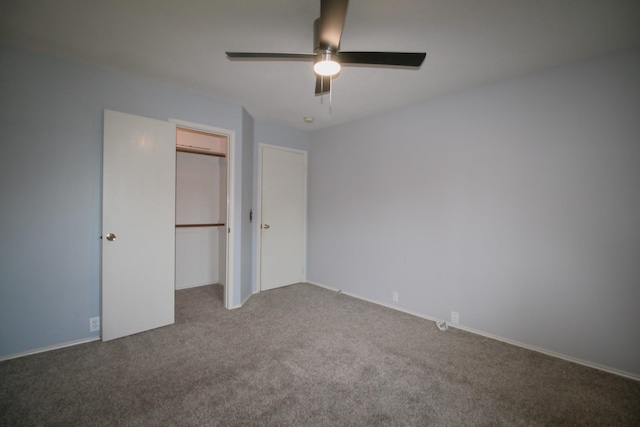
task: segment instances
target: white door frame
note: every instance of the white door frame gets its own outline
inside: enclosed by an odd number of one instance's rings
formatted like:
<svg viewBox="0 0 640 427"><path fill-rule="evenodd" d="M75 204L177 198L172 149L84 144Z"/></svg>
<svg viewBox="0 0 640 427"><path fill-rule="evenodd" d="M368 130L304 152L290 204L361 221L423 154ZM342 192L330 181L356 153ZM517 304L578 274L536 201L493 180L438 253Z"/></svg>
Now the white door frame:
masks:
<svg viewBox="0 0 640 427"><path fill-rule="evenodd" d="M257 253L256 284L256 288L255 292L261 292L262 288L261 284L262 256L262 247L261 243L262 237L261 229L262 219L262 172L263 154L264 148L276 149L295 153L303 155L305 160L305 184L304 201L306 207L307 203L307 192L308 194L307 181L308 168L307 161L307 151L263 143L259 143L258 174L258 194L256 218L257 236ZM306 274L307 260L306 256L307 242L307 219L305 215L305 231L303 239L303 258L304 262L303 269L303 279L306 280Z"/></svg>
<svg viewBox="0 0 640 427"><path fill-rule="evenodd" d="M235 233L234 220L234 190L235 186L234 179L234 173L235 167L234 163L235 147L235 131L176 119L170 117L169 122L175 123L176 127L225 136L227 137L227 151L226 155L227 163L227 215L226 222L227 228L226 251L226 280L224 288L224 307L228 309L234 308L233 297L235 289L234 274L234 237Z"/></svg>

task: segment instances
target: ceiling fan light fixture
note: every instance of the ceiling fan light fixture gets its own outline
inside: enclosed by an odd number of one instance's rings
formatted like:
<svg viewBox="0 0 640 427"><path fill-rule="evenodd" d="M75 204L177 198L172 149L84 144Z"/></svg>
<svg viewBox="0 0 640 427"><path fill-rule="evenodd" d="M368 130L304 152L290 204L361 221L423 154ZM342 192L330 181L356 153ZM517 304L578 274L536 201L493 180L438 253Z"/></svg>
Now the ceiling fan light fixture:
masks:
<svg viewBox="0 0 640 427"><path fill-rule="evenodd" d="M324 53L319 55L320 59L314 64L314 69L315 73L321 76L331 76L335 75L340 71L341 67L340 63L333 59L331 53Z"/></svg>

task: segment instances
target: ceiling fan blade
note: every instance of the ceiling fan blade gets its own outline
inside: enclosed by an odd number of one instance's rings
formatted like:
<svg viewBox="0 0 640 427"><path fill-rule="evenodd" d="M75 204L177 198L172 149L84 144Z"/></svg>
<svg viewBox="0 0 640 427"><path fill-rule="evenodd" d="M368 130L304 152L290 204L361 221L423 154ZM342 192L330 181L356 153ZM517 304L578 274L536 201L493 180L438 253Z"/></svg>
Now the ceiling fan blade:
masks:
<svg viewBox="0 0 640 427"><path fill-rule="evenodd" d="M420 67L426 57L426 53L408 52L339 52L338 56L342 64L359 64L382 65L396 66L413 67Z"/></svg>
<svg viewBox="0 0 640 427"><path fill-rule="evenodd" d="M320 95L331 92L330 91L331 85L331 80L330 76L318 76L320 75L316 76L315 95Z"/></svg>
<svg viewBox="0 0 640 427"><path fill-rule="evenodd" d="M287 53L268 53L246 52L226 52L227 57L231 59L251 59L290 60L313 60L316 58L316 54L309 54Z"/></svg>
<svg viewBox="0 0 640 427"><path fill-rule="evenodd" d="M348 4L348 0L321 0L320 27L318 37L319 43L322 50L330 49L334 51L339 50L341 35L343 30L346 14Z"/></svg>

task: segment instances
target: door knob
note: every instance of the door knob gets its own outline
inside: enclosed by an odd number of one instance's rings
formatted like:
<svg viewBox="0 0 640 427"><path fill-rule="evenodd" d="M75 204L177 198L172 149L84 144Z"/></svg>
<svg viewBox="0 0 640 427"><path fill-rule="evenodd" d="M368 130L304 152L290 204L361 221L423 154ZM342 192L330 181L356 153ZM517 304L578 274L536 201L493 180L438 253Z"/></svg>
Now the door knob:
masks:
<svg viewBox="0 0 640 427"><path fill-rule="evenodd" d="M268 229L271 227L267 224L264 224L263 227L263 229Z"/></svg>
<svg viewBox="0 0 640 427"><path fill-rule="evenodd" d="M112 233L108 233L106 236L106 239L109 241L114 241L116 239L116 235Z"/></svg>

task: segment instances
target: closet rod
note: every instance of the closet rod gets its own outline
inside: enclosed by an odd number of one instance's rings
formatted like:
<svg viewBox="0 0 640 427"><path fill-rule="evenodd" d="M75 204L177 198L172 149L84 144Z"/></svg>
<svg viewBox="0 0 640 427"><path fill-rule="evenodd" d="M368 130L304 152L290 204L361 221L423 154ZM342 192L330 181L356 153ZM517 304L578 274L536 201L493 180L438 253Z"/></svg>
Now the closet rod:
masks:
<svg viewBox="0 0 640 427"><path fill-rule="evenodd" d="M226 157L226 155L222 153L211 152L201 151L197 149L192 149L185 147L176 147L176 151L181 152L203 155L219 157Z"/></svg>
<svg viewBox="0 0 640 427"><path fill-rule="evenodd" d="M210 227L225 226L225 224L223 223L211 223L209 224L177 224L174 226L178 228L191 227Z"/></svg>

